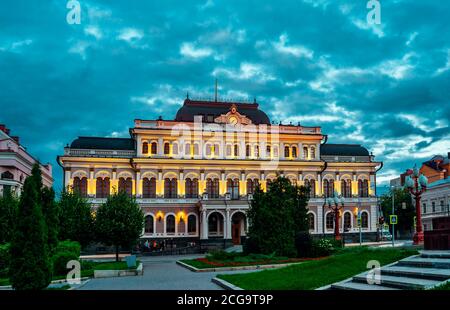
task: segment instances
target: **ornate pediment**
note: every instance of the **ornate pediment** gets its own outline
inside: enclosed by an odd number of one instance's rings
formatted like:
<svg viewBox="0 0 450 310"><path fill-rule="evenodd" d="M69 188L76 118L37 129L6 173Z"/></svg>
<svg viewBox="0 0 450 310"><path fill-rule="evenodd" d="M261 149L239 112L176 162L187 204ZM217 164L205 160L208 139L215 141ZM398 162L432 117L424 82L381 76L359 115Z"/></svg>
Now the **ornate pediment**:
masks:
<svg viewBox="0 0 450 310"><path fill-rule="evenodd" d="M237 107L234 103L230 108L229 112L225 114L223 114L218 117L216 117L214 121L217 123L236 125L240 124L241 125L247 125L252 124L252 123L251 119L250 119L244 115L240 114L237 110Z"/></svg>

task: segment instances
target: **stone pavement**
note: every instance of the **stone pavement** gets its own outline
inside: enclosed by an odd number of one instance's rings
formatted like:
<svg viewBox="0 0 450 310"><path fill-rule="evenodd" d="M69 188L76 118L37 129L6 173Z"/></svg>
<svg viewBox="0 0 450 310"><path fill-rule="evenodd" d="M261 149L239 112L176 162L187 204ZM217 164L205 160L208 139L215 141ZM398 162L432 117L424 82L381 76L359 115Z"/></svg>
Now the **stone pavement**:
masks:
<svg viewBox="0 0 450 310"><path fill-rule="evenodd" d="M144 265L144 276L138 276L113 278L93 279L78 289L81 290L222 290L219 286L210 281L218 274L227 274L249 272L259 272L257 271L239 271L217 272L193 272L176 264L176 261L180 259L187 259L201 257L205 255L186 255L182 256L138 257Z"/></svg>

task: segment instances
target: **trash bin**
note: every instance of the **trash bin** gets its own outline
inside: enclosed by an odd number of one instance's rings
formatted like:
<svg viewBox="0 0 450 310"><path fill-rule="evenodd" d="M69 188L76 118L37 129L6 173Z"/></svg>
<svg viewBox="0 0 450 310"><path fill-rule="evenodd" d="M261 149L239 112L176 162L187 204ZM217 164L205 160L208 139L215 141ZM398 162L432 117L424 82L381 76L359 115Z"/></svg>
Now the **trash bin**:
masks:
<svg viewBox="0 0 450 310"><path fill-rule="evenodd" d="M131 256L126 256L125 259L128 268L136 267L136 255L129 255Z"/></svg>

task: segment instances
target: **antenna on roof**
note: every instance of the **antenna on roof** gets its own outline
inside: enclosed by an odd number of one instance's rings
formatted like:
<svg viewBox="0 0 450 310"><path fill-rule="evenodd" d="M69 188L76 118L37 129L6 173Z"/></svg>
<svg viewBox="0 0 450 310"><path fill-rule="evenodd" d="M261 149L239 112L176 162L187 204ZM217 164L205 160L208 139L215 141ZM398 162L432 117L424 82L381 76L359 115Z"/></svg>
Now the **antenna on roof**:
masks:
<svg viewBox="0 0 450 310"><path fill-rule="evenodd" d="M189 99L189 92L187 92L186 97L186 99Z"/></svg>
<svg viewBox="0 0 450 310"><path fill-rule="evenodd" d="M219 101L218 100L218 80L216 77L215 82L215 102Z"/></svg>

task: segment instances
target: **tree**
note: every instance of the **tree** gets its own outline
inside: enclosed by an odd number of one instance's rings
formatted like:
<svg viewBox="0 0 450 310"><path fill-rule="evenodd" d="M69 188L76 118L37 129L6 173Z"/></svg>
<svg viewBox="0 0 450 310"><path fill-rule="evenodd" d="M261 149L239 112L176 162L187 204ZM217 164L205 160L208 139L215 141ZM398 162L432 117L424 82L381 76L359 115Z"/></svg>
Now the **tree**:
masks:
<svg viewBox="0 0 450 310"><path fill-rule="evenodd" d="M10 251L12 259L10 263L10 281L14 289L21 290L28 290L43 289L47 287L51 280L51 265L48 254L47 233L45 222L42 212L40 193L42 186L40 175L40 170L34 167L31 176L26 178L24 185L23 192L21 196Z"/></svg>
<svg viewBox="0 0 450 310"><path fill-rule="evenodd" d="M10 242L12 238L13 234L13 227L15 223L15 219L17 211L18 203L18 199L9 192L4 192L3 196L0 199L0 244Z"/></svg>
<svg viewBox="0 0 450 310"><path fill-rule="evenodd" d="M59 202L59 240L67 240L78 241L82 246L86 246L94 240L94 234L93 219L90 206L87 201L78 194L79 193L64 191L61 194L61 198Z"/></svg>
<svg viewBox="0 0 450 310"><path fill-rule="evenodd" d="M134 245L141 235L144 225L144 216L138 204L124 192L120 192L112 195L107 199L106 203L100 206L97 211L95 219L95 224L97 235L100 241L108 245L112 245L115 247L116 257L116 261L119 261L119 247L129 247Z"/></svg>
<svg viewBox="0 0 450 310"><path fill-rule="evenodd" d="M252 202L247 214L250 224L248 235L249 242L247 251L252 251L267 254L276 253L276 255L287 256L292 257L297 255L295 243L295 239L298 234L303 231L308 231L307 210L307 206L308 200L307 195L308 189L302 186L294 186L286 177L279 177L273 182L272 182L265 193L258 187L254 194Z"/></svg>
<svg viewBox="0 0 450 310"><path fill-rule="evenodd" d="M398 188L393 190L394 196L394 207L395 213L398 217L398 223L396 226L396 230L402 235L408 235L412 234L414 222L415 211L415 207L412 200L410 193L406 190L402 188ZM392 215L392 191L382 195L380 201L384 217L386 223L389 223L389 216Z"/></svg>
<svg viewBox="0 0 450 310"><path fill-rule="evenodd" d="M43 187L41 192L42 204L42 209L46 224L47 228L48 243L50 252L53 252L56 247L58 243L59 219L58 205L55 201L55 191L51 188Z"/></svg>

